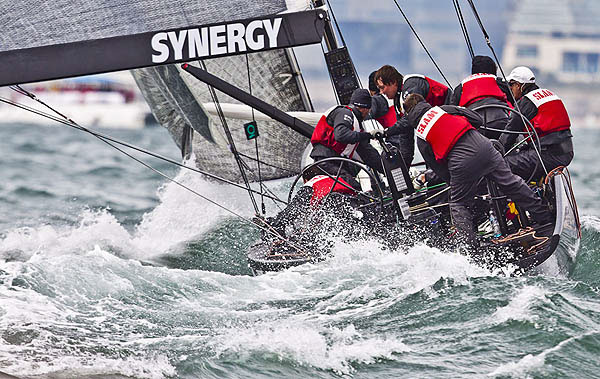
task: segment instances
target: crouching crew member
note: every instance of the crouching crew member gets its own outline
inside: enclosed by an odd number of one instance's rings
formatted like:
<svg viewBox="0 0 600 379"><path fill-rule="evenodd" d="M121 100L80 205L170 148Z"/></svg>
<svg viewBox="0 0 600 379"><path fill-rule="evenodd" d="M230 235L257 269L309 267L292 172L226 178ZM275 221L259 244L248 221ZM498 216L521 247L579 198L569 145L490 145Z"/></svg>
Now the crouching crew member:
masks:
<svg viewBox="0 0 600 379"><path fill-rule="evenodd" d="M371 133L365 131L362 122L368 114L371 107L371 97L367 89L357 89L352 93L349 106L336 106L326 111L319 121L313 133L311 140L313 147L310 156L316 161L331 157L344 157L361 162L378 171L383 172L380 156L376 149L370 145ZM355 178L359 170L355 165L343 164L340 173L340 177L357 189L361 189L360 185ZM334 177L340 168L340 162L325 162L318 166Z"/></svg>
<svg viewBox="0 0 600 379"><path fill-rule="evenodd" d="M483 121L478 114L465 108L449 105L433 107L427 103L423 97L417 94L412 94L403 102L409 124L416 129L418 147L427 164L450 184L450 212L459 237L473 247L477 244L474 231L472 209L479 180L483 177L493 180L504 194L517 203L531 214L536 223L545 224L551 221L551 217L545 209L541 201L525 183L522 179L512 173L508 165L501 155L492 145L491 141L475 130Z"/></svg>
<svg viewBox="0 0 600 379"><path fill-rule="evenodd" d="M531 122L539 139L539 146L533 131L531 131L534 142L529 138L528 143L517 152L508 155L506 159L514 173L527 180L530 178L539 179L545 174L533 144L541 148L540 155L545 167L548 172L559 166L567 166L574 157L569 116L562 100L550 90L540 88L536 85L534 73L527 67L521 66L513 69L508 78L510 88L517 102L518 108L525 118ZM526 131L523 119L519 114L513 113L506 130L515 131ZM506 150L516 142L517 134L504 134L500 139Z"/></svg>
<svg viewBox="0 0 600 379"><path fill-rule="evenodd" d="M472 61L472 74L463 80L454 90L449 104L466 107L472 110L485 105L501 105L511 108L513 107L512 98L508 85L505 80L496 76L497 67L494 61L488 56L475 56ZM509 110L504 109L497 107L491 107L475 111L481 115L487 128L504 130L509 120ZM488 130L479 130L483 135L492 139L498 139L502 133Z"/></svg>
<svg viewBox="0 0 600 379"><path fill-rule="evenodd" d="M385 131L385 136L391 142L397 144L405 162L407 167L409 167L414 157L414 129L409 126L405 117L403 117L401 103L407 96L414 93L419 94L434 106L447 104L450 98L451 92L448 87L432 79L422 75L414 74L403 77L395 68L389 65L384 65L379 69L375 75L375 80L381 93L389 98L394 100L394 106L397 117L396 123Z"/></svg>

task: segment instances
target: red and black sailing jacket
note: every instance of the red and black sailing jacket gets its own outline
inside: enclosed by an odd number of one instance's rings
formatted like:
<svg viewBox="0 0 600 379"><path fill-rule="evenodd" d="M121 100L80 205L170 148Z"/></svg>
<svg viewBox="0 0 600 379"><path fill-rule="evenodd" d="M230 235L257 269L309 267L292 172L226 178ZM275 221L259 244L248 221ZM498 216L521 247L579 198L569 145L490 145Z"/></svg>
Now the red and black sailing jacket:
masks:
<svg viewBox="0 0 600 379"><path fill-rule="evenodd" d="M428 110L421 118L416 128L416 136L428 142L431 146L437 161L441 161L445 159L458 140L470 129L476 129L467 121L466 117L449 114L439 107L435 106Z"/></svg>
<svg viewBox="0 0 600 379"><path fill-rule="evenodd" d="M571 124L567 111L561 99L551 91L546 89L537 89L526 94L525 96L536 106L538 111L536 116L531 121L539 137L555 132L569 129Z"/></svg>
<svg viewBox="0 0 600 379"><path fill-rule="evenodd" d="M319 120L311 137L311 143L314 145L318 143L332 149L337 153L344 157L352 159L356 149L358 147L358 143L354 144L346 144L336 141L334 137L334 126L327 124L327 116L334 110L343 106L334 106L326 111ZM353 113L353 130L359 132L363 131L361 124ZM350 107L344 106L344 107L352 111Z"/></svg>
<svg viewBox="0 0 600 379"><path fill-rule="evenodd" d="M399 115L396 113L396 109L392 101L386 98L386 100L388 100L388 106L389 106L388 110L386 114L376 119L383 127L384 128L388 128L392 126L397 122L397 118L402 116L402 112Z"/></svg>
<svg viewBox="0 0 600 379"><path fill-rule="evenodd" d="M404 82L408 79L413 77L417 77L425 79L428 83L430 88L425 99L429 104L433 106L437 106L444 105L448 94L449 88L443 84L423 75L417 74L412 74L404 77Z"/></svg>
<svg viewBox="0 0 600 379"><path fill-rule="evenodd" d="M475 102L484 98L492 97L507 103L508 106L512 108L512 106L509 102L505 93L499 88L497 81L497 77L494 75L482 73L478 73L469 76L462 81L462 91L458 106L466 107Z"/></svg>

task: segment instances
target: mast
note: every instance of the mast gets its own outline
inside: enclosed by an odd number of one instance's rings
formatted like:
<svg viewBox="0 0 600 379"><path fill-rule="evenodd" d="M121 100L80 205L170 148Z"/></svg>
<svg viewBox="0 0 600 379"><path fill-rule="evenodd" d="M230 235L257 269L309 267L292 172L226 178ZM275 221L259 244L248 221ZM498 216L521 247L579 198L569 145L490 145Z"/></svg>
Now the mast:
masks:
<svg viewBox="0 0 600 379"><path fill-rule="evenodd" d="M324 34L324 38L328 51L332 51L338 49L339 45L334 31L333 26L329 19L325 24ZM315 8L325 7L325 0L313 0L313 4Z"/></svg>
<svg viewBox="0 0 600 379"><path fill-rule="evenodd" d="M324 37L328 52L325 53L325 58L329 74L333 84L338 102L343 105L348 104L352 93L355 89L360 88L357 74L348 50L346 46L339 46L331 19L327 18L325 23L324 32ZM321 7L325 8L325 0L313 0L313 5L317 8ZM333 12L330 8L328 14L335 20ZM343 37L336 21L342 42L344 43Z"/></svg>

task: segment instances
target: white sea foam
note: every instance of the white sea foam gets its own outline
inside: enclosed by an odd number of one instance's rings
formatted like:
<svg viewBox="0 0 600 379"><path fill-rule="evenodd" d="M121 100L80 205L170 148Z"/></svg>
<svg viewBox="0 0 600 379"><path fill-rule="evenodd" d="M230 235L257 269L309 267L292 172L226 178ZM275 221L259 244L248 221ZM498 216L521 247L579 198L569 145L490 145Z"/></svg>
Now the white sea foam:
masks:
<svg viewBox="0 0 600 379"><path fill-rule="evenodd" d="M97 375L103 377L118 375L128 377L140 377L151 379L155 378L160 379L167 377L171 377L176 375L175 367L170 364L168 358L164 355L158 354L152 358L145 357L109 358L100 356L84 357L63 356L61 357L51 357L48 362L42 360L20 361L11 362L10 366L6 366L2 369L9 374L18 375L37 376L59 378L89 377Z"/></svg>
<svg viewBox="0 0 600 379"><path fill-rule="evenodd" d="M371 364L383 359L395 360L395 354L410 351L409 347L395 337L388 338L363 336L351 324L343 329L333 327L327 328L317 325L292 323L283 321L264 324L255 324L251 328L233 329L228 331L213 343L218 356L228 355L233 353L243 358L255 353L259 353L263 356L271 352L279 360L289 360L321 369L332 370L341 374L348 374L354 371L351 363Z"/></svg>
<svg viewBox="0 0 600 379"><path fill-rule="evenodd" d="M406 296L423 290L430 296L434 297L438 295L431 287L441 279L450 279L457 284L467 284L470 278L491 275L490 272L470 262L467 257L457 254L448 254L422 244L417 245L407 250L391 251L385 249L375 241L364 240L350 243L337 241L333 250L333 256L327 260L311 266L299 267L295 269L305 274L313 283L320 283L317 292L329 291L330 295L316 305L316 318L339 318L365 316L386 308Z"/></svg>
<svg viewBox="0 0 600 379"><path fill-rule="evenodd" d="M589 215L582 215L581 218L582 227L586 227L594 229L597 231L600 231L600 218L595 216Z"/></svg>
<svg viewBox="0 0 600 379"><path fill-rule="evenodd" d="M568 338L562 341L555 346L547 349L536 355L530 354L523 357L517 362L510 362L500 366L487 376L508 376L518 378L532 378L531 373L542 371L544 368L546 356L551 353L559 351L564 346L572 341L576 340L589 335L597 333L596 330L592 332L589 332L582 335Z"/></svg>
<svg viewBox="0 0 600 379"><path fill-rule="evenodd" d="M144 215L143 219L136 231L133 243L139 250L145 252L144 256L161 254L173 246L198 236L214 227L227 218L237 218L236 214L248 219L254 214L248 195L242 189L209 181L188 170L183 170L177 176L175 180L225 208L224 209L173 183L167 183L158 190L160 204L151 212Z"/></svg>
<svg viewBox="0 0 600 379"><path fill-rule="evenodd" d="M535 286L525 286L510 301L506 306L498 308L492 316L493 320L498 323L502 323L511 320L535 322L539 317L532 311L532 307L543 302L548 302L546 296L548 292L542 288Z"/></svg>
<svg viewBox="0 0 600 379"><path fill-rule="evenodd" d="M36 254L57 256L75 251L90 251L95 245L115 247L121 256L139 259L147 259L164 254L172 247L182 242L190 240L214 227L227 218L236 218L233 214L212 204L170 181L158 190L160 204L154 209L145 215L133 234L129 233L108 210L85 210L80 216L81 221L74 227L43 225L36 228L20 228L8 231L4 238L0 239L0 259L26 261ZM182 169L175 179L179 182L237 214L249 219L253 215L252 208L245 192L237 188L208 181L188 170Z"/></svg>
<svg viewBox="0 0 600 379"><path fill-rule="evenodd" d="M74 227L58 227L47 225L43 225L38 228L19 228L6 233L6 237L0 240L0 259L5 259L26 261L36 254L41 254L45 256L58 256L75 252L86 252L94 248L97 244L105 246L116 246L126 249L130 237L126 230L119 224L115 217L106 210L95 211L86 210L82 213L80 223Z"/></svg>

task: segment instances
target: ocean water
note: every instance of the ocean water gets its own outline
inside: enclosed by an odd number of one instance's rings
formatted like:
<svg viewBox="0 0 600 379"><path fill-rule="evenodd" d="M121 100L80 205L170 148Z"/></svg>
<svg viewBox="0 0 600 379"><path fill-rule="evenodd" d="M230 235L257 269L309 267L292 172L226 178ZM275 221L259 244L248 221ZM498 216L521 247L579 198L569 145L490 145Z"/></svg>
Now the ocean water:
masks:
<svg viewBox="0 0 600 379"><path fill-rule="evenodd" d="M2 154L0 189L0 372L26 378L395 378L595 378L600 371L600 296L600 172L596 155L600 130L575 130L576 157L571 167L576 196L583 219L583 236L572 272L565 276L530 275L517 277L477 267L461 255L444 253L423 243L408 249L386 250L374 239L355 243L335 242L333 257L325 261L257 277L249 276L244 251L259 235L243 221L152 172L89 135L61 125L46 126L0 125L0 147ZM248 218L254 214L245 192L155 160L147 162L209 198ZM178 160L178 150L163 128L136 130L112 130L103 132ZM268 183L275 191L284 192L287 181Z"/></svg>

